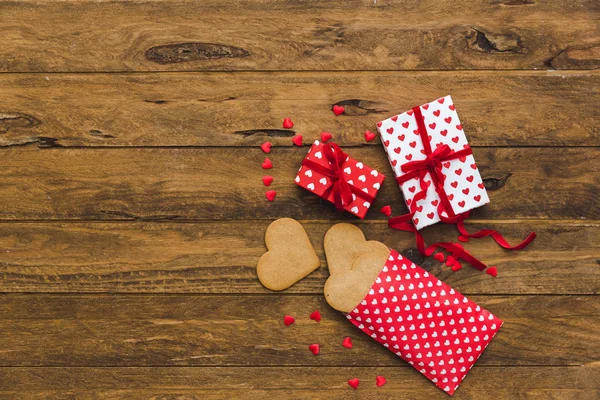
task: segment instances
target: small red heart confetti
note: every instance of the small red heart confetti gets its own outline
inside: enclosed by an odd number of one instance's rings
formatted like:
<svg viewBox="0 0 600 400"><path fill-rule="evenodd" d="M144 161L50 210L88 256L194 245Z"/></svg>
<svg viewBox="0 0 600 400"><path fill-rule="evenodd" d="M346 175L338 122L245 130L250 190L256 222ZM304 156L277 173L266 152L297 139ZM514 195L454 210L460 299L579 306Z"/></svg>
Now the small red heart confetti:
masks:
<svg viewBox="0 0 600 400"><path fill-rule="evenodd" d="M353 388L356 389L358 388L359 384L360 383L358 378L354 378L349 380L348 381L348 385Z"/></svg>
<svg viewBox="0 0 600 400"><path fill-rule="evenodd" d="M459 241L463 242L467 242L469 241L469 237L463 235L459 235L458 238Z"/></svg>
<svg viewBox="0 0 600 400"><path fill-rule="evenodd" d="M498 272L496 266L492 266L487 268L486 271L487 274L493 276L491 277L496 277Z"/></svg>
<svg viewBox="0 0 600 400"><path fill-rule="evenodd" d="M372 132L368 130L366 130L364 134L365 139L368 143L369 142L375 139L376 135Z"/></svg>
<svg viewBox="0 0 600 400"><path fill-rule="evenodd" d="M462 264L460 262L456 261L451 267L452 271L455 272L461 269L462 269Z"/></svg>
<svg viewBox="0 0 600 400"><path fill-rule="evenodd" d="M377 376L376 379L376 385L377 387L381 387L385 385L387 382L386 378L382 376Z"/></svg>
<svg viewBox="0 0 600 400"><path fill-rule="evenodd" d="M314 355L318 355L320 351L320 345L318 344L311 344L308 348Z"/></svg>
<svg viewBox="0 0 600 400"><path fill-rule="evenodd" d="M350 337L345 337L342 343L342 346L346 348L351 349L353 345Z"/></svg>
<svg viewBox="0 0 600 400"><path fill-rule="evenodd" d="M327 143L332 137L332 134L328 132L324 131L325 132L321 132L321 140L323 143Z"/></svg>
<svg viewBox="0 0 600 400"><path fill-rule="evenodd" d="M337 116L342 115L340 114L344 113L345 109L343 106L335 105L334 105L332 109L334 114Z"/></svg>
<svg viewBox="0 0 600 400"><path fill-rule="evenodd" d="M455 258L451 255L447 257L446 262L446 266L450 267L456 263L457 262Z"/></svg>
<svg viewBox="0 0 600 400"><path fill-rule="evenodd" d="M265 158L265 159L262 164L262 168L265 169L270 169L274 166L269 158Z"/></svg>
<svg viewBox="0 0 600 400"><path fill-rule="evenodd" d="M284 129L289 129L293 128L294 124L290 118L284 118L282 125Z"/></svg>
<svg viewBox="0 0 600 400"><path fill-rule="evenodd" d="M384 206L380 209L381 213L389 217L391 214L392 210L390 205L385 205L387 206Z"/></svg>
<svg viewBox="0 0 600 400"><path fill-rule="evenodd" d="M299 147L301 147L303 144L303 139L302 135L295 135L292 139L293 144Z"/></svg>
<svg viewBox="0 0 600 400"><path fill-rule="evenodd" d="M440 252L441 253L436 253L433 258L439 262L444 262L445 258L444 254Z"/></svg>
<svg viewBox="0 0 600 400"><path fill-rule="evenodd" d="M260 145L260 146L264 153L270 153L272 144L271 142L264 142L264 143Z"/></svg>
<svg viewBox="0 0 600 400"><path fill-rule="evenodd" d="M265 195L268 201L274 201L276 195L276 191L274 190L270 190L266 192Z"/></svg>
<svg viewBox="0 0 600 400"><path fill-rule="evenodd" d="M294 323L295 322L295 318L289 315L285 315L283 321L285 326L288 326Z"/></svg>
<svg viewBox="0 0 600 400"><path fill-rule="evenodd" d="M272 176L268 175L262 177L263 183L266 186L270 186L273 181L274 178Z"/></svg>
<svg viewBox="0 0 600 400"><path fill-rule="evenodd" d="M321 321L321 315L319 311L317 310L310 314L309 318L314 321L319 322Z"/></svg>

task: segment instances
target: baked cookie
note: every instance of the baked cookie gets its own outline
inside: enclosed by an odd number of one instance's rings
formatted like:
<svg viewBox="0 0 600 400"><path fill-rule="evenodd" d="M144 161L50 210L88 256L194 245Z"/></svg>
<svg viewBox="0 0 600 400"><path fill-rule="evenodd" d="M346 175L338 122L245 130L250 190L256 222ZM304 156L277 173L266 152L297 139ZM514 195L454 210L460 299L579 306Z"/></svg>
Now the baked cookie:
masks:
<svg viewBox="0 0 600 400"><path fill-rule="evenodd" d="M257 274L261 283L270 290L279 291L288 288L312 272L320 266L320 261L305 230L299 222L290 218L282 218L271 223L265 232L265 241L268 251L262 255L257 264Z"/></svg>

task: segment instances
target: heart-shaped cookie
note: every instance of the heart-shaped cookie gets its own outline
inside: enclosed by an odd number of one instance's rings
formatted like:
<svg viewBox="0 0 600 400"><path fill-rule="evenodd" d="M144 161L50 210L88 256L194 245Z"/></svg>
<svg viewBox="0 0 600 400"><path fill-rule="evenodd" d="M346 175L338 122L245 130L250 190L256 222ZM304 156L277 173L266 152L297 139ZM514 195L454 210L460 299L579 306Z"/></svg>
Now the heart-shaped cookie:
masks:
<svg viewBox="0 0 600 400"><path fill-rule="evenodd" d="M385 253L386 257L389 252L389 248L382 243L377 241L367 241L361 229L354 225L347 223L341 223L333 226L325 233L324 246L330 275L348 272L358 257L364 254L374 252L380 254Z"/></svg>
<svg viewBox="0 0 600 400"><path fill-rule="evenodd" d="M326 300L330 306L339 311L346 313L352 311L367 294L388 258L390 251L387 247L384 251L374 251L363 254L357 257L350 271L333 275L329 277L325 285L324 291Z"/></svg>
<svg viewBox="0 0 600 400"><path fill-rule="evenodd" d="M262 255L257 264L257 274L260 281L266 288L277 291L283 290L291 286L318 268L321 264L306 232L300 223L290 218L282 218L271 223L265 232L265 241L268 251Z"/></svg>

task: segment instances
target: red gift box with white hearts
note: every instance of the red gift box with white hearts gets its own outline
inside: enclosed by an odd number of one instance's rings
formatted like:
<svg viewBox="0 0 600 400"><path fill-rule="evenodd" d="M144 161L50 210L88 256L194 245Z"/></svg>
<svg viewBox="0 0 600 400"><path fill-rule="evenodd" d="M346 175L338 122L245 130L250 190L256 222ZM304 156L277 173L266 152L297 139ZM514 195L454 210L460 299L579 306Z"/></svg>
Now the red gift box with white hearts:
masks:
<svg viewBox="0 0 600 400"><path fill-rule="evenodd" d="M450 208L451 216L461 214L490 202L477 166L473 157L451 96L448 95L377 123L377 127L384 147L397 180L402 177L410 178L399 182L406 203L410 210L414 198L422 190L426 193L424 198L418 198L412 212L414 225L418 229L440 222L440 201L447 205L441 212L443 217L448 217L447 212ZM422 166L423 176L422 181L414 167L412 178L403 169L419 160L434 163L430 156L437 151L439 171L425 171L425 165ZM439 175L439 187L444 193L441 199L436 186ZM448 150L443 154L440 152L446 145ZM451 153L458 154L464 153L454 158ZM422 189L421 183L428 185Z"/></svg>
<svg viewBox="0 0 600 400"><path fill-rule="evenodd" d="M346 317L354 325L410 364L448 394L452 395L464 379L502 325L503 321L453 289L449 286L399 254L395 250L391 250L389 257L366 296Z"/></svg>
<svg viewBox="0 0 600 400"><path fill-rule="evenodd" d="M345 184L348 192L348 200L342 204L343 209L355 215L360 218L364 218L380 188L385 176L374 169L350 157L344 153L334 144L324 144L317 140L310 148L295 179L296 184L335 204L337 184ZM339 157L335 160L328 159L328 155L333 153L325 151L325 146L333 146L337 151L336 156Z"/></svg>

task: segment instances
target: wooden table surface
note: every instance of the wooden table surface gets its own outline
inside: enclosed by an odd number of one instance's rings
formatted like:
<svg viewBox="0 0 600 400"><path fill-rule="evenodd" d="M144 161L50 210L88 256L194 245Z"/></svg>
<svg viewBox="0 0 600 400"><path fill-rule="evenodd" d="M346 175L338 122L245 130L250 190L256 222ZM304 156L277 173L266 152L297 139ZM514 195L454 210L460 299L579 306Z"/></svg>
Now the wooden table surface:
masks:
<svg viewBox="0 0 600 400"><path fill-rule="evenodd" d="M600 3L596 0L352 0L310 1L291 0L61 1L0 0L0 399L447 399L446 395L409 366L351 326L324 302L322 291L327 275L322 235L336 221L356 222L370 237L408 254L427 269L507 322L454 396L458 399L598 399L600 390ZM468 228L493 227L515 242L532 229L539 234L533 245L523 252L506 252L485 238L465 246L500 271L495 279L470 267L454 273L433 259L416 256L411 234L389 230L379 208L390 203L397 215L406 212L400 192L390 179L384 186L365 221L335 212L333 206L294 185L293 177L307 148L291 147L291 135L301 132L308 143L326 129L353 156L391 176L391 171L379 140L366 144L362 133L383 118L451 93L486 183L492 203L473 212ZM321 268L285 292L273 293L259 285L254 266L265 249L263 235L269 222L280 217L294 217L304 224L322 261ZM260 165L264 156L258 144L272 140L276 202L266 202ZM439 224L424 231L428 241L456 239L454 228ZM322 344L322 354L315 358L306 348L313 341ZM282 326L283 314L295 315L298 321L288 329ZM281 130L282 117L293 117L294 130ZM338 345L347 334L355 340L351 351ZM389 384L378 389L373 382L377 374L385 375ZM330 110L334 104L345 105L346 113L336 118ZM324 316L319 325L307 318L317 308ZM359 377L362 385L354 392L345 381Z"/></svg>

